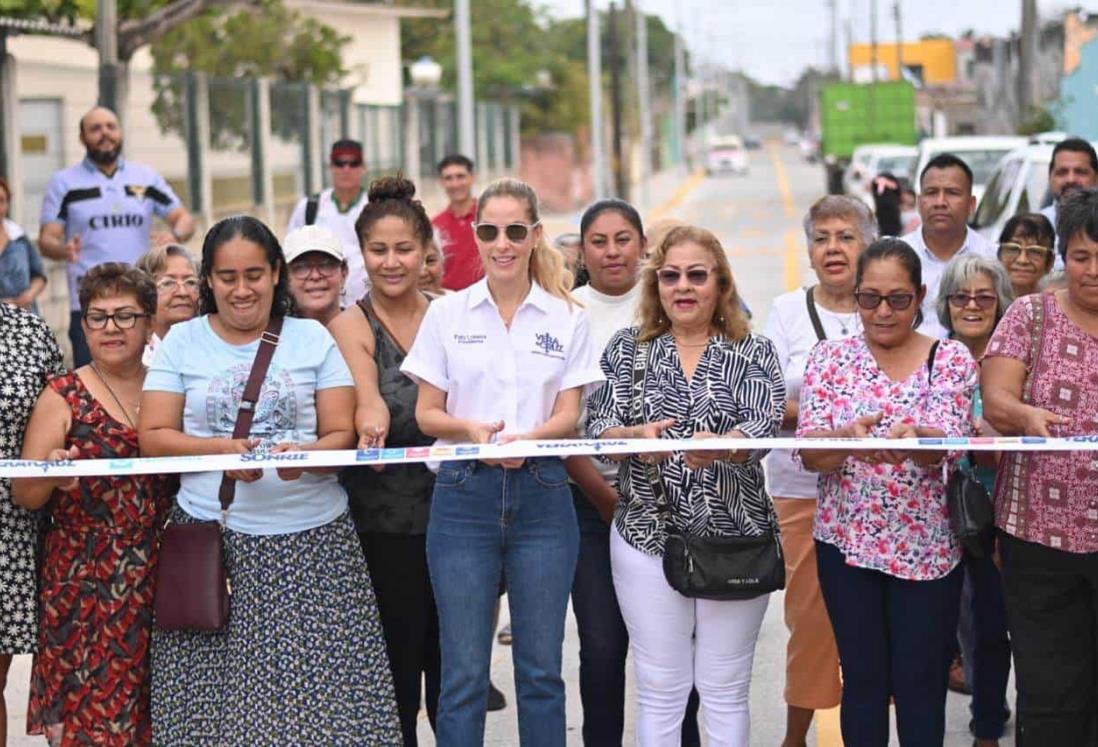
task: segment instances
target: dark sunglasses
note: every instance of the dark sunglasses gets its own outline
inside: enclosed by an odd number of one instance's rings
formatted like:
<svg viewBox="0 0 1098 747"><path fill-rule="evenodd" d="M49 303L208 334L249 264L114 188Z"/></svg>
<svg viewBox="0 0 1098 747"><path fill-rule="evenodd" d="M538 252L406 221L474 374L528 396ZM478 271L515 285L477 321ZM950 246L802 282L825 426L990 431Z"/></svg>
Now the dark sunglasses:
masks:
<svg viewBox="0 0 1098 747"><path fill-rule="evenodd" d="M474 225L476 237L484 243L490 243L496 241L502 229L506 237L513 242L521 242L527 238L531 230L540 225L540 220L532 224L512 223L502 226L491 223L478 223Z"/></svg>
<svg viewBox="0 0 1098 747"><path fill-rule="evenodd" d="M656 274L660 284L669 287L677 285L684 273L678 270L669 268L658 270ZM703 268L696 268L685 271L685 277L690 285L699 287L705 285L709 278L710 274L710 270Z"/></svg>
<svg viewBox="0 0 1098 747"><path fill-rule="evenodd" d="M983 294L973 295L961 292L950 294L947 298L950 305L957 309L963 309L969 305L969 303L974 301L979 309L986 311L995 308L998 302L998 297L993 294Z"/></svg>
<svg viewBox="0 0 1098 747"><path fill-rule="evenodd" d="M359 159L353 160L333 159L331 162L331 166L335 168L357 168L363 166L363 161Z"/></svg>
<svg viewBox="0 0 1098 747"><path fill-rule="evenodd" d="M879 307L882 301L886 302L893 311L903 311L910 307L915 298L915 294L909 293L895 293L884 295L869 291L859 291L854 294L859 307L865 310L873 310Z"/></svg>

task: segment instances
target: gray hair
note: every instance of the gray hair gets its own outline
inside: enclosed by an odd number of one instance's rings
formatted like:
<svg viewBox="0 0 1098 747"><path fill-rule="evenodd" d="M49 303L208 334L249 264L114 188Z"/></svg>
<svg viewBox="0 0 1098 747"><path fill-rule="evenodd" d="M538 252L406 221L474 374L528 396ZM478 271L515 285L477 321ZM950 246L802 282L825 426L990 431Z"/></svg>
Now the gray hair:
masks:
<svg viewBox="0 0 1098 747"><path fill-rule="evenodd" d="M1067 244L1081 233L1093 240L1098 240L1098 189L1091 188L1071 192L1058 206L1056 231L1058 248L1061 259L1066 261Z"/></svg>
<svg viewBox="0 0 1098 747"><path fill-rule="evenodd" d="M177 243L169 243L152 248L136 261L135 266L154 278L166 270L167 262L170 257L182 257L197 275L199 269L197 261L194 255L187 247Z"/></svg>
<svg viewBox="0 0 1098 747"><path fill-rule="evenodd" d="M956 292L976 277L982 274L990 278L998 299L995 321L996 326L1014 299L1013 289L1008 275L1003 265L997 260L975 254L963 254L955 257L947 265L941 278L938 296L935 300L935 307L939 321L947 331L953 332L952 321L949 310L948 297Z"/></svg>
<svg viewBox="0 0 1098 747"><path fill-rule="evenodd" d="M813 232L818 221L836 218L851 221L860 233L864 245L868 246L877 238L878 228L872 211L859 199L844 195L827 195L814 203L806 214L803 222L803 226L807 243L811 246Z"/></svg>

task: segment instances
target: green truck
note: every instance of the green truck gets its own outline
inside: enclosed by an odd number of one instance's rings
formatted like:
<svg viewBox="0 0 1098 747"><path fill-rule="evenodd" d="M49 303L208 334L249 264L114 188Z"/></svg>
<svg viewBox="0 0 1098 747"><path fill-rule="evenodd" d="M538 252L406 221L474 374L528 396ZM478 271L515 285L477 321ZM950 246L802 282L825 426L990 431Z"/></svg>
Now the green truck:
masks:
<svg viewBox="0 0 1098 747"><path fill-rule="evenodd" d="M916 92L914 86L904 80L867 84L839 82L827 84L821 89L820 100L821 142L820 152L828 171L828 188L831 193L840 193L842 173L857 146L878 143L890 143L904 145L916 145L918 138L916 123Z"/></svg>

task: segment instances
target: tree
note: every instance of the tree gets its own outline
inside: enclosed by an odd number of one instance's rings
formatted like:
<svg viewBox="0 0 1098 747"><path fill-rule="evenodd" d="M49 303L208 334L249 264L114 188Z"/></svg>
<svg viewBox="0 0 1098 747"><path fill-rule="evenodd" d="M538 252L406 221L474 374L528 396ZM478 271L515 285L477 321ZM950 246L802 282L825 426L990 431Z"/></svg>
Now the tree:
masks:
<svg viewBox="0 0 1098 747"><path fill-rule="evenodd" d="M183 132L184 112L183 74L189 71L202 72L213 78L210 100L210 135L212 145L221 148L247 148L249 101L247 77L271 76L278 83L311 83L321 86L338 84L343 74L341 49L350 39L328 26L286 7L281 0L259 0L259 10L245 9L230 13L215 9L208 10L196 18L169 31L152 50L156 97L153 107L162 131ZM289 140L304 131L303 98L295 96L299 89L283 85L272 92L272 109L286 114L275 118L276 132Z"/></svg>

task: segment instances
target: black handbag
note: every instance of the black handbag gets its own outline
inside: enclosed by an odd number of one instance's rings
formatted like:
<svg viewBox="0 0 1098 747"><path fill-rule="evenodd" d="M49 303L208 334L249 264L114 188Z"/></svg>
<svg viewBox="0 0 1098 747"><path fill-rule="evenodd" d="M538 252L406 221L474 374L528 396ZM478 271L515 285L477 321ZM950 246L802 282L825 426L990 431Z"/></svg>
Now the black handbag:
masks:
<svg viewBox="0 0 1098 747"><path fill-rule="evenodd" d="M946 498L950 527L962 548L976 558L983 558L991 553L993 540L994 508L992 499L983 485L975 476L974 467L961 466L951 473L947 481ZM928 393L933 374L934 360L939 344L936 340L931 347L928 359ZM974 466L974 458L970 452L969 461Z"/></svg>
<svg viewBox="0 0 1098 747"><path fill-rule="evenodd" d="M663 571L669 585L685 597L718 600L740 600L752 598L785 588L785 565L777 529L772 515L768 533L757 536L704 536L694 535L675 527L658 467L650 463L646 467L648 481L652 486L659 512L666 528L666 541L663 557ZM644 377L651 351L651 343L638 341L633 365L632 418L636 425L644 423L643 406Z"/></svg>

